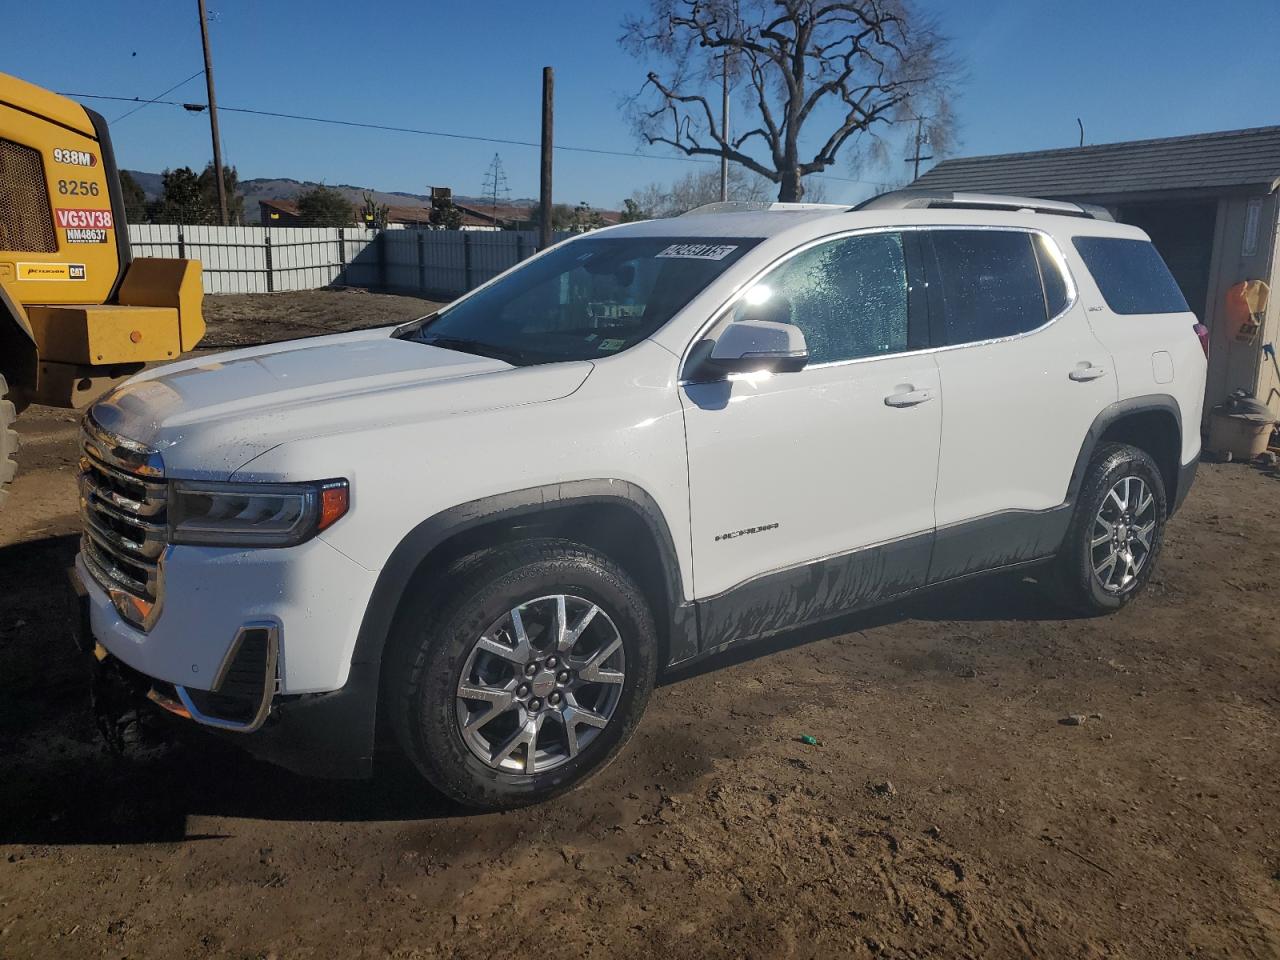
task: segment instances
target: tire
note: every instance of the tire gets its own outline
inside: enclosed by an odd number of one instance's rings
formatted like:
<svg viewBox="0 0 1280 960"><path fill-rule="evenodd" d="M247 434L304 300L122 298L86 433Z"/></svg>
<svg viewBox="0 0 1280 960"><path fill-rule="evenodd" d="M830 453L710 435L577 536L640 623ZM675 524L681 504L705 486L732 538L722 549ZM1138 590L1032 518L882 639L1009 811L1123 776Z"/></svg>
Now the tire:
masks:
<svg viewBox="0 0 1280 960"><path fill-rule="evenodd" d="M1168 502L1160 468L1147 453L1130 445L1110 443L1100 446L1092 458L1081 485L1073 517L1057 564L1058 594L1075 611L1089 616L1115 612L1140 594L1152 575L1163 542ZM1098 541L1110 533L1113 539ZM1110 521L1119 521L1113 526L1105 525Z"/></svg>
<svg viewBox="0 0 1280 960"><path fill-rule="evenodd" d="M657 641L652 614L641 590L621 568L599 552L569 540L538 539L475 554L454 565L443 579L409 597L398 616L382 684L399 744L424 777L445 795L467 806L490 810L507 809L540 802L569 790L605 766L632 735L652 692L657 672ZM598 609L567 648L556 641L569 642L593 605ZM477 700L460 696L465 673L466 691L486 694ZM531 722L534 731L532 768L528 738ZM523 646L517 639L522 629L529 642Z"/></svg>
<svg viewBox="0 0 1280 960"><path fill-rule="evenodd" d="M18 414L14 404L8 397L8 387L5 378L0 374L0 507L8 496L6 488L15 475L17 466L14 457L18 448L18 436L12 428Z"/></svg>

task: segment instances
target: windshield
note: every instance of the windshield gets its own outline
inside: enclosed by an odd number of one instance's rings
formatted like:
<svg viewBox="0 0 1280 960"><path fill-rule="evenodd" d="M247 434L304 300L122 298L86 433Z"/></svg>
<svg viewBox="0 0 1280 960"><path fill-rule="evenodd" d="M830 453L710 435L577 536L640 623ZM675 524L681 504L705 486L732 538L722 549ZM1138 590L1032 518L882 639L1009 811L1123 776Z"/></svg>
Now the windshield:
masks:
<svg viewBox="0 0 1280 960"><path fill-rule="evenodd" d="M653 334L697 294L760 240L756 239L676 237L585 238L562 244L475 294L399 334L406 339L495 358L517 365L600 358L621 352Z"/></svg>

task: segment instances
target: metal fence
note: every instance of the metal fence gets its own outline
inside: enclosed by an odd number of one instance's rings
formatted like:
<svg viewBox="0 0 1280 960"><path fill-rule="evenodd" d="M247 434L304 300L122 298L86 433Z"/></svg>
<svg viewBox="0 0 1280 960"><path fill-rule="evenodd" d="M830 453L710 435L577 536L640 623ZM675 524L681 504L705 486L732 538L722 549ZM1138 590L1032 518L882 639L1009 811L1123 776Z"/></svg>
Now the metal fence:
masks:
<svg viewBox="0 0 1280 960"><path fill-rule="evenodd" d="M536 231L446 231L407 229L372 231L364 228L187 226L163 224L129 224L129 236L135 257L193 258L202 261L205 293L261 293L345 285L445 299L460 296L537 251ZM556 241L571 235L558 232Z"/></svg>

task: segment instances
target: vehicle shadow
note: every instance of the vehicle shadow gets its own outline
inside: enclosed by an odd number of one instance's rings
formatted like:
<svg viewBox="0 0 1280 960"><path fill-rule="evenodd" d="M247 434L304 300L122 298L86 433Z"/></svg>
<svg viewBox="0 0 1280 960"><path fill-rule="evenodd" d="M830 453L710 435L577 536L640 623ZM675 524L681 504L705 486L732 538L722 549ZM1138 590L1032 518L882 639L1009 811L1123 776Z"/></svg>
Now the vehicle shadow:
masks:
<svg viewBox="0 0 1280 960"><path fill-rule="evenodd" d="M322 821L396 821L458 816L460 808L430 790L399 756L381 758L374 780L317 782L252 759L232 742L144 708L141 723L130 724L122 754L109 748L98 730L91 701L93 658L77 649L72 639L73 595L68 578L79 540L71 535L31 540L0 549L0 843L53 844L145 843L217 838L187 834L190 816Z"/></svg>
<svg viewBox="0 0 1280 960"><path fill-rule="evenodd" d="M90 696L93 661L70 641L73 609L67 574L77 548L76 537L60 535L0 548L0 804L0 843L49 844L125 844L218 839L219 834L188 833L191 817L296 821L416 821L465 816L467 812L428 788L399 755L380 756L376 776L368 782L312 781L252 759L227 736L221 737L144 709L121 756L107 747L96 726ZM966 584L733 648L663 678L663 684L686 680L714 669L818 641L911 618L941 621L1060 618L1063 614L1046 603L1039 587L1015 577L984 578L981 590Z"/></svg>

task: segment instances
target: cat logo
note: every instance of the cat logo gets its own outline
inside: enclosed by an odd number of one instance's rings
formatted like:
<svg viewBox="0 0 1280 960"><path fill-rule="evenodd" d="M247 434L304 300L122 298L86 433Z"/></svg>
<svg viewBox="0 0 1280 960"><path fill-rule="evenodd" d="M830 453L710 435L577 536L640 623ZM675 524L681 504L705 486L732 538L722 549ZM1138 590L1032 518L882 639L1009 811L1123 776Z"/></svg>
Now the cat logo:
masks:
<svg viewBox="0 0 1280 960"><path fill-rule="evenodd" d="M69 281L84 281L87 277L85 264L42 263L20 263L16 264L17 270L17 276L19 280Z"/></svg>

